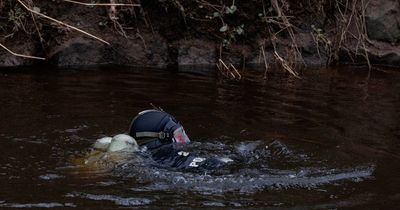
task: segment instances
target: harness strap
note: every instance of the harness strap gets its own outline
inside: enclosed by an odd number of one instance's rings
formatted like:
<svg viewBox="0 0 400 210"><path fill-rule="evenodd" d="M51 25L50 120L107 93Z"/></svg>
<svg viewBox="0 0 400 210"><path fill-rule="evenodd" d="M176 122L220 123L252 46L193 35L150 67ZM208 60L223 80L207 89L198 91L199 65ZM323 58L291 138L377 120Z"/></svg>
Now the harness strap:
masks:
<svg viewBox="0 0 400 210"><path fill-rule="evenodd" d="M136 135L134 135L138 138L143 137L151 137L156 138L163 139L167 136L166 135L165 133L161 131L162 132L149 132L145 131L143 132L136 132Z"/></svg>

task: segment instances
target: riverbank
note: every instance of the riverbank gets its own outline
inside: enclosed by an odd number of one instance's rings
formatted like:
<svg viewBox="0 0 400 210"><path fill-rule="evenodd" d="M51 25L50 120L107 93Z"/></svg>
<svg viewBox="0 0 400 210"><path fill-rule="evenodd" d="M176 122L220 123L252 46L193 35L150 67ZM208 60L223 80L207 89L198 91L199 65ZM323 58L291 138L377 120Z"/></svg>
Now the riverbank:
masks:
<svg viewBox="0 0 400 210"><path fill-rule="evenodd" d="M45 63L60 66L78 66L108 64L163 68L180 65L215 65L221 58L226 64L243 65L268 65L275 63L292 67L300 63L320 65L342 63L400 66L400 3L396 0L372 0L367 3L363 0L343 1L289 1L281 0L241 2L225 1L216 4L205 1L186 2L174 0L163 1L129 2L140 4L132 7L124 6L88 6L67 2L21 1L38 13L51 17L89 33L104 40L110 44L103 43L71 28L63 26L38 15L32 14L19 3L4 2L0 4L1 13L0 24L0 43L17 53L42 57L47 60L41 61L18 57L0 48L0 66L26 66Z"/></svg>

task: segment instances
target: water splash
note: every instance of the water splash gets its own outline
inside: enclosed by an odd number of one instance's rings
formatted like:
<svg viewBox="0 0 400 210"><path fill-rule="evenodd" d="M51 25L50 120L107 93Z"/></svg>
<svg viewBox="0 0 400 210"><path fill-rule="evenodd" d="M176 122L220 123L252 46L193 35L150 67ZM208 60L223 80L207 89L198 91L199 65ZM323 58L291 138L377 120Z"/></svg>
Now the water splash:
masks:
<svg viewBox="0 0 400 210"><path fill-rule="evenodd" d="M181 191L183 190L194 191L201 193L224 193L229 192L252 193L264 190L278 190L298 188L314 189L320 186L343 182L357 182L371 178L375 168L373 164L338 169L319 166L319 162L315 162L313 167L312 159L307 159L305 155L292 150L283 143L278 141L274 141L266 147L262 145L262 141L256 141L254 142L246 142L231 146L227 146L221 143L212 144L208 143L203 146L199 146L199 150L205 150L210 149L209 155L218 155L218 151L225 151L221 154L226 154L226 149L230 153L229 157L235 160L235 163L219 170L213 171L185 171L154 167L144 164L138 165L133 162L128 161L122 164L118 165L114 168L114 175L134 179L143 186L131 189L135 191L150 191L165 190L169 191L174 190ZM285 161L296 161L296 168L276 168L268 167L268 163L275 161L275 166L279 163L285 165ZM303 167L300 163L305 162ZM145 159L142 163L146 163Z"/></svg>
<svg viewBox="0 0 400 210"><path fill-rule="evenodd" d="M14 208L18 209L25 208L53 208L72 207L76 207L76 205L72 203L60 203L52 202L50 203L11 203L2 203L1 202L0 207L9 208Z"/></svg>
<svg viewBox="0 0 400 210"><path fill-rule="evenodd" d="M145 198L122 197L113 195L100 195L84 193L74 192L75 193L70 193L65 196L68 197L77 197L98 201L111 201L115 203L116 205L125 206L138 206L147 205L153 202L153 200Z"/></svg>

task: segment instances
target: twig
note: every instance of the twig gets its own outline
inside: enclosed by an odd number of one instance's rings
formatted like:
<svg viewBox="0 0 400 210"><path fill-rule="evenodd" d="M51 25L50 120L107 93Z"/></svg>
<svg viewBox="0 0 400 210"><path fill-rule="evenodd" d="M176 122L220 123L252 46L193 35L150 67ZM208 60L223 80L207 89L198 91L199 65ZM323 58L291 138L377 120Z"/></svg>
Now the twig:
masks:
<svg viewBox="0 0 400 210"><path fill-rule="evenodd" d="M235 66L233 66L232 62L230 65L234 71L237 76L238 76L238 80L241 80L242 77L238 70L237 70ZM235 77L236 79L236 76Z"/></svg>
<svg viewBox="0 0 400 210"><path fill-rule="evenodd" d="M339 23L338 27L338 35L335 41L335 53L333 55L337 61L339 57L338 54L340 50L346 50L351 60L354 62L353 54L356 59L358 55L364 57L370 70L372 68L369 57L369 51L366 43L370 43L367 33L365 17L365 11L367 7L369 2L365 3L364 0L354 0L353 2L345 1L345 4L344 4L336 0L336 7L339 14L336 18ZM352 40L356 41L355 49L348 49L344 46L349 42L351 43ZM354 35L350 29L352 25L355 25L356 30ZM344 6L344 11L341 10L340 6Z"/></svg>
<svg viewBox="0 0 400 210"><path fill-rule="evenodd" d="M48 16L34 10L30 8L26 5L20 0L17 0L24 8L30 12L45 18L50 20L59 24L67 27L82 33L86 35L104 43L108 45L110 45L109 42L106 41L98 37L80 29L63 22Z"/></svg>
<svg viewBox="0 0 400 210"><path fill-rule="evenodd" d="M298 74L295 70L292 69L289 62L281 57L277 51L276 44L276 37L274 34L271 38L271 42L273 46L274 50L273 54L274 54L275 59L278 60L278 61L283 68L287 71L294 76L298 78L300 78Z"/></svg>
<svg viewBox="0 0 400 210"><path fill-rule="evenodd" d="M147 50L147 46L145 40L140 33L140 31L138 27L137 30L137 34L136 32L137 37L138 37L142 40L145 50Z"/></svg>
<svg viewBox="0 0 400 210"><path fill-rule="evenodd" d="M82 2L71 0L61 0L63 1L72 3L77 4L88 6L124 6L137 7L141 7L141 5L139 4L132 4L116 3L88 3Z"/></svg>
<svg viewBox="0 0 400 210"><path fill-rule="evenodd" d="M221 60L223 59L219 59L219 66L217 65L220 71L227 77L229 77L229 74L232 78L236 79L235 75L230 71L229 72L229 67Z"/></svg>
<svg viewBox="0 0 400 210"><path fill-rule="evenodd" d="M264 42L260 47L263 57L264 64L265 68L264 75L263 79L267 79L268 64L266 59L265 48L264 50L265 46L264 47L265 40Z"/></svg>
<svg viewBox="0 0 400 210"><path fill-rule="evenodd" d="M218 60L221 65L223 65L223 68L224 66L227 70L228 68L228 66L221 60L223 59L220 59Z"/></svg>
<svg viewBox="0 0 400 210"><path fill-rule="evenodd" d="M298 78L299 78L298 73L293 70L290 66L287 61L282 58L277 52L278 51L274 51L274 55L277 60L278 58L279 63L281 64L283 68L294 76Z"/></svg>
<svg viewBox="0 0 400 210"><path fill-rule="evenodd" d="M126 38L127 38L126 32L125 31L123 27L118 21L118 17L116 16L117 12L116 7L115 5L111 5L109 10L108 13L108 15L111 21L113 22L114 26L114 27L120 34ZM110 3L113 4L115 3L115 0L110 0Z"/></svg>
<svg viewBox="0 0 400 210"><path fill-rule="evenodd" d="M365 55L365 60L366 58L369 69L369 74L372 68L372 65L371 65L368 53L367 45L364 43L368 41L368 35L366 26L365 13L366 10L369 2L368 1L366 5L364 2L364 0L361 0L361 13L359 18L362 20L360 20L361 28L361 38L364 51Z"/></svg>
<svg viewBox="0 0 400 210"><path fill-rule="evenodd" d="M293 29L293 25L289 22L288 18L284 13L279 5L278 0L271 0L271 2L272 6L277 14L278 18L280 18L282 22L283 27L277 22L278 24L281 28L281 30L286 29L292 41L292 48L294 51L294 60L298 61L298 60L305 64L305 62L303 58L297 43L294 33Z"/></svg>
<svg viewBox="0 0 400 210"><path fill-rule="evenodd" d="M33 13L31 11L30 14L32 18L34 24L39 37L42 48L45 49L45 48L43 44L43 40L44 40L42 37L42 35L39 29L38 25L36 21L36 19Z"/></svg>
<svg viewBox="0 0 400 210"><path fill-rule="evenodd" d="M152 103L149 104L151 105L153 109L161 111L165 111L160 107L155 106L153 103Z"/></svg>
<svg viewBox="0 0 400 210"><path fill-rule="evenodd" d="M242 78L241 74L239 72L236 68L231 62L229 65L229 66L225 64L222 60L223 59L219 59L217 64L216 65L218 69L219 69L223 76L227 77L228 79L241 80Z"/></svg>
<svg viewBox="0 0 400 210"><path fill-rule="evenodd" d="M319 44L319 40L315 37L313 32L310 33L310 34L313 40L316 45L317 54L318 54L320 60L322 60L322 59L319 48L320 47Z"/></svg>
<svg viewBox="0 0 400 210"><path fill-rule="evenodd" d="M0 47L1 47L11 54L15 56L20 57L34 59L42 60L46 60L45 58L41 57L32 56L28 55L25 55L17 53L14 52L9 49L2 44L0 42Z"/></svg>

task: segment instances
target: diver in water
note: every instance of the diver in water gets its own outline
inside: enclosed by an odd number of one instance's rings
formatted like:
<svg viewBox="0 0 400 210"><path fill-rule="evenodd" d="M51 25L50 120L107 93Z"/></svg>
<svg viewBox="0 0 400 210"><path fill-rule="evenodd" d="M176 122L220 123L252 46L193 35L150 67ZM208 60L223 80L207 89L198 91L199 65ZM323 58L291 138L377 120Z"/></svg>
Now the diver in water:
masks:
<svg viewBox="0 0 400 210"><path fill-rule="evenodd" d="M183 151L185 145L189 144L190 140L181 124L171 115L163 111L152 109L140 112L132 121L130 125L128 135L124 134L120 134L113 137L105 137L97 140L93 146L94 151L88 155L89 157L97 154L92 158L86 158L88 163L97 162L97 160L108 160L108 157L117 156L119 160L129 158L130 154L135 153L146 158L151 158L158 167L164 167L176 169L193 170L211 170L223 167L234 160L229 158L213 157L207 158L199 157L188 152Z"/></svg>
<svg viewBox="0 0 400 210"><path fill-rule="evenodd" d="M197 157L197 156L184 151L183 152L184 145L189 144L190 140L181 124L171 115L163 111L152 109L140 112L132 121L129 130L128 134L137 140L140 146L142 151L148 152L153 160L160 166L181 169L199 169L210 170L224 166L233 161L228 158L220 158L216 157L208 158Z"/></svg>

